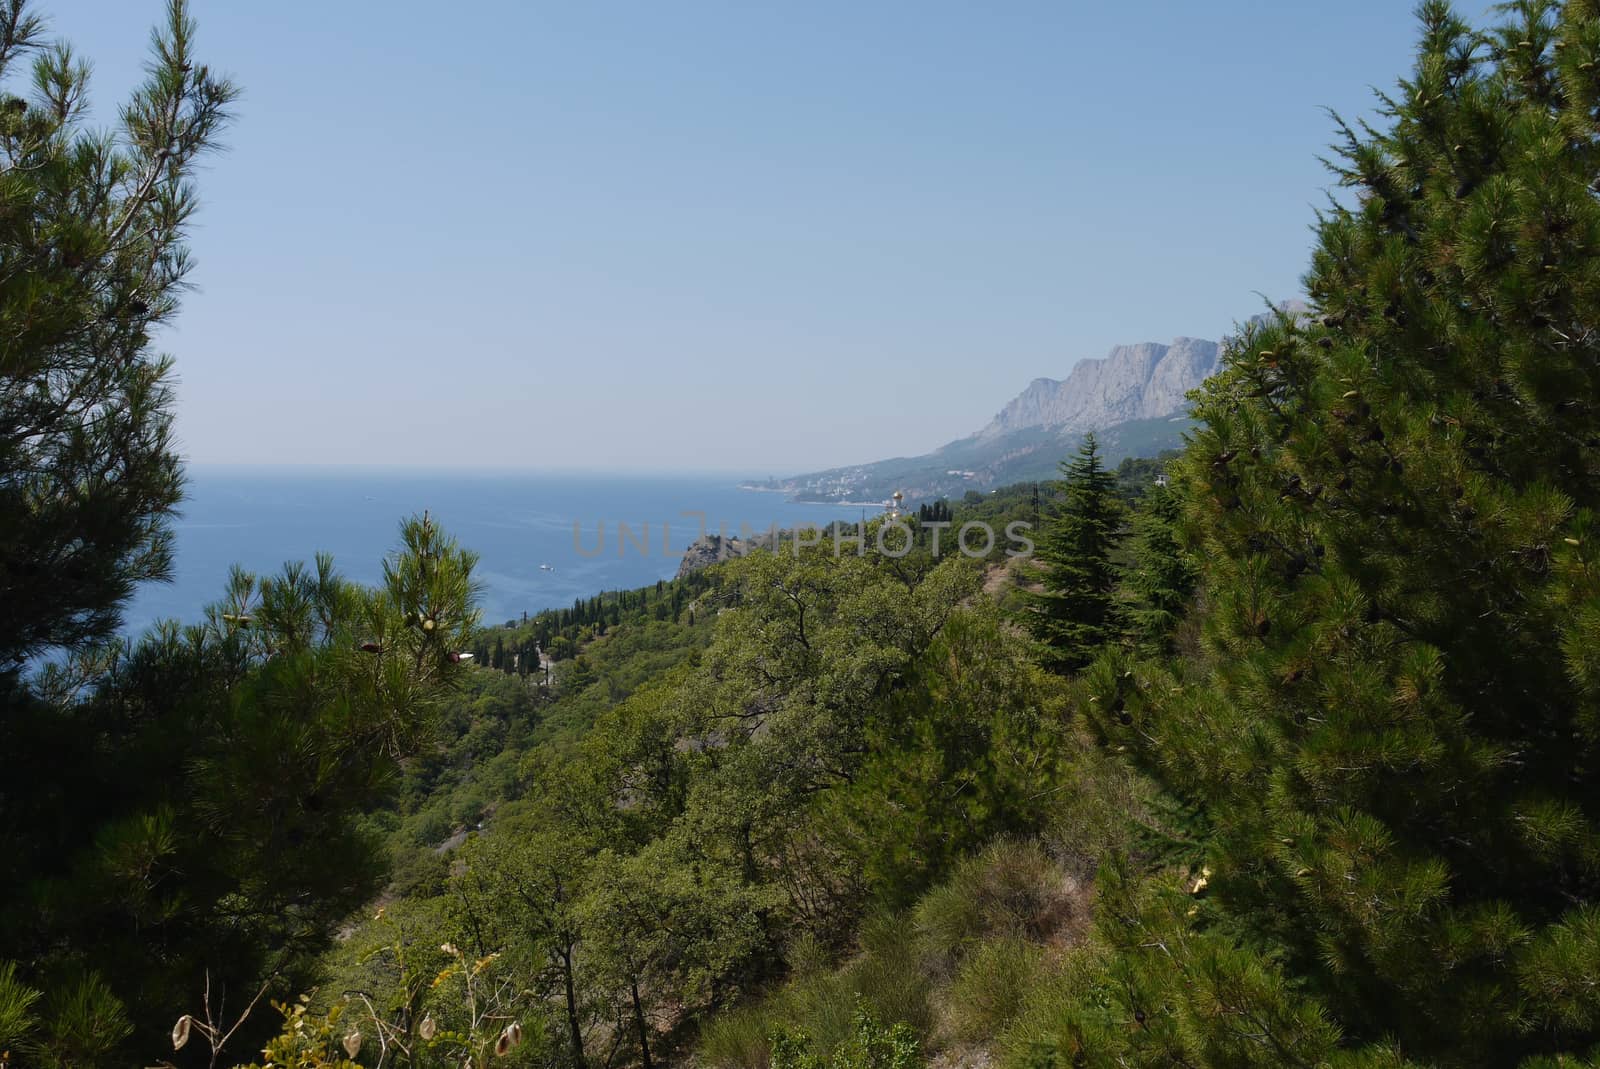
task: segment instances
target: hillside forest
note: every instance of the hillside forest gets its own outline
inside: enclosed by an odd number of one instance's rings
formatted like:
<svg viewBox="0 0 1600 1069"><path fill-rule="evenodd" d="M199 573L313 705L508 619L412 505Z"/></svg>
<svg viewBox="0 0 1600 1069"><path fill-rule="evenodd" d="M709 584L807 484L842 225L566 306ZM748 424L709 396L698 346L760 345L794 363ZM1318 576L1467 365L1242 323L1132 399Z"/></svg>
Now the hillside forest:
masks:
<svg viewBox="0 0 1600 1069"><path fill-rule="evenodd" d="M118 615L137 585L168 576L183 475L172 433L173 367L150 340L182 303L196 170L231 120L237 90L202 64L182 0L155 35L148 74L108 135L81 124L89 69L16 0L0 13L0 839L0 1065L461 1069L956 1069L1600 1066L1600 2L1514 0L1478 27L1438 0L1420 4L1415 59L1369 124L1333 122L1332 198L1314 219L1303 310L1268 310L1229 338L1220 371L1197 392L1183 450L1109 467L1092 435L1046 484L912 504L903 555L783 545L493 626L479 619L474 555L426 512L404 519L376 586L352 584L325 554L267 576L238 572L200 619L121 638ZM938 530L975 522L1033 524L1033 555L934 553ZM882 516L837 531L874 540Z"/></svg>

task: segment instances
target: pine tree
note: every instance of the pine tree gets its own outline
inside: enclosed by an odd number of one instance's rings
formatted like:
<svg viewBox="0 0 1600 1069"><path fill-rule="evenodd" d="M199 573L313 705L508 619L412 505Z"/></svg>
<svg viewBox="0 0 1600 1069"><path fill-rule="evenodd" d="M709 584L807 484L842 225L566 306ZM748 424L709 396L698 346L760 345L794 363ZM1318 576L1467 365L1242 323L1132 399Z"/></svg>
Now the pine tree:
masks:
<svg viewBox="0 0 1600 1069"><path fill-rule="evenodd" d="M1236 341L1197 408L1203 424L1178 467L1206 592L1199 662L1167 668L1110 658L1093 669L1091 715L1106 738L1135 752L1174 792L1201 805L1217 829L1205 877L1167 897L1124 886L1107 910L1121 954L1106 988L1111 1010L1085 1008L1067 1045L1086 1063L1554 1065L1558 1058L1590 1058L1600 1038L1600 698L1600 287L1600 207L1591 184L1600 170L1600 4L1522 0L1502 7L1503 25L1476 34L1438 0L1426 0L1418 61L1373 128L1345 129L1332 165L1354 200L1324 210L1307 285L1315 315L1280 314Z"/></svg>
<svg viewBox="0 0 1600 1069"><path fill-rule="evenodd" d="M1115 633L1113 595L1118 574L1111 559L1121 524L1121 507L1115 495L1114 477L1102 466L1095 435L1087 434L1075 460L1062 463L1061 499L1041 534L1037 557L1043 564L1042 591L1031 598L1027 620L1036 637L1048 646L1052 663L1064 670L1077 670L1092 660L1098 647Z"/></svg>
<svg viewBox="0 0 1600 1069"><path fill-rule="evenodd" d="M115 138L83 128L89 66L45 39L43 22L20 0L0 6L0 82L15 91L32 81L31 99L0 93L0 155L5 160L0 195L0 410L0 588L7 609L0 615L0 683L28 660L56 648L78 648L111 635L135 583L169 575L170 533L167 522L181 496L181 470L171 437L171 361L150 351L151 335L174 316L189 263L183 241L195 198L188 178L226 120L235 89L193 57L193 25L182 0L173 0L147 79L124 108Z"/></svg>
<svg viewBox="0 0 1600 1069"><path fill-rule="evenodd" d="M369 590L341 579L328 556L262 580L236 570L224 599L195 627L161 626L136 643L95 650L43 670L0 720L0 748L9 762L0 786L0 848L13 878L0 883L0 978L17 962L27 983L44 991L20 1054L25 1064L127 1065L162 1039L184 1008L197 1007L209 980L214 997L226 990L235 1013L272 976L280 996L312 978L315 958L354 909L378 892L386 875L387 853L358 819L393 787L401 764L431 738L442 701L465 670L456 655L478 630L471 573L475 560L424 515L402 525L402 550L384 561L382 586ZM269 1023L263 1015L236 1037L247 1050ZM14 1010L0 981L0 1022Z"/></svg>

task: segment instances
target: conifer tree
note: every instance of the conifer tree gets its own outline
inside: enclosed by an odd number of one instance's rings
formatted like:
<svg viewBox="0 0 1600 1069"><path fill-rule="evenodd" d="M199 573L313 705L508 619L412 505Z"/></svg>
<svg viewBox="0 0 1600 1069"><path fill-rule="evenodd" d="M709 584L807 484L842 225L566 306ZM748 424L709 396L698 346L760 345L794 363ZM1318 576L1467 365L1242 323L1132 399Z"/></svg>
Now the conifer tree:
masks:
<svg viewBox="0 0 1600 1069"><path fill-rule="evenodd" d="M26 982L44 991L22 1055L27 1064L132 1064L209 990L236 1010L268 980L285 988L309 980L313 961L348 914L380 889L387 858L357 819L393 785L401 763L431 737L440 704L463 672L458 654L478 627L471 555L424 515L401 525L402 549L384 562L382 586L369 590L341 579L328 556L262 580L236 570L225 598L195 627L163 624L134 645L114 644L48 667L0 722L0 748L9 764L0 782L0 849L14 878L0 882L0 977L16 961ZM0 1021L12 1009L0 988ZM130 1031L139 1049L117 1048ZM260 1038L246 1028L241 1045Z"/></svg>
<svg viewBox="0 0 1600 1069"><path fill-rule="evenodd" d="M1417 63L1372 128L1344 129L1331 166L1354 197L1323 212L1307 284L1314 316L1280 315L1237 340L1197 408L1202 425L1178 467L1206 592L1200 663L1168 667L1109 658L1093 670L1091 716L1108 739L1138 754L1174 792L1201 805L1217 830L1206 871L1166 898L1117 881L1103 914L1120 950L1101 1009L1087 1006L1062 1036L1072 1058L1091 1064L1547 1066L1592 1058L1600 1037L1600 778L1600 362L1600 207L1593 184L1600 169L1600 4L1522 0L1501 7L1501 25L1477 34L1439 0L1425 0Z"/></svg>
<svg viewBox="0 0 1600 1069"><path fill-rule="evenodd" d="M1043 590L1031 599L1027 619L1034 635L1048 646L1052 663L1064 670L1077 670L1092 660L1096 651L1114 632L1113 595L1118 574L1112 560L1121 522L1121 507L1115 496L1114 477L1102 465L1095 435L1089 433L1072 462L1062 462L1061 498L1042 532L1037 555L1045 568L1041 577Z"/></svg>
<svg viewBox="0 0 1600 1069"><path fill-rule="evenodd" d="M1169 487L1156 485L1148 492L1133 515L1130 526L1130 559L1122 578L1123 615L1131 640L1148 651L1158 653L1169 649L1171 634L1194 591L1195 570L1180 545L1177 524L1180 517L1180 503Z"/></svg>
<svg viewBox="0 0 1600 1069"><path fill-rule="evenodd" d="M0 100L0 511L0 685L25 662L54 648L79 648L114 632L121 607L137 582L166 577L171 560L167 522L181 495L181 468L171 440L171 362L151 351L151 333L174 316L190 264L183 239L196 199L190 181L197 159L214 144L236 91L211 73L193 53L194 27L183 0L171 0L165 27L157 34L148 78L122 110L121 126L113 136L84 129L89 69L66 45L52 45L26 0L0 4Z"/></svg>

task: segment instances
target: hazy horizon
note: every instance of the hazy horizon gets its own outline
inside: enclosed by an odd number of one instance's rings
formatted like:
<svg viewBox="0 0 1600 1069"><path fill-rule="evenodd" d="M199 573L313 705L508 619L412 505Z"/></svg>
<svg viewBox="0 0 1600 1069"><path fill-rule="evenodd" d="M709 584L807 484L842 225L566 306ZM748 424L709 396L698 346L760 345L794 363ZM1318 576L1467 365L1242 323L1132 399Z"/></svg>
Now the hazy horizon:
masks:
<svg viewBox="0 0 1600 1069"><path fill-rule="evenodd" d="M468 479L479 473L498 476L522 474L544 477L578 479L596 476L629 476L634 475L691 480L704 476L758 480L791 473L746 465L723 467L660 466L554 467L507 462L499 464L489 462L356 464L344 463L320 463L315 461L225 460L205 460L184 456L185 470L203 473L226 473L232 471L256 473L296 473L357 474L406 476L420 474L456 475Z"/></svg>
<svg viewBox="0 0 1600 1069"><path fill-rule="evenodd" d="M391 466L402 469L785 474L922 453L977 429L1035 377L1058 378L1116 344L1222 335L1231 324L1300 291L1314 211L1331 184L1318 160L1334 130L1324 106L1357 118L1409 63L1414 32L1408 5L1376 0L1302 12L1235 1L1207 6L1152 2L1086 10L1030 1L983 14L951 4L817 5L783 11L704 3L610 11L490 1L443 27L436 5L231 5L195 0L199 55L244 88L227 146L200 174L193 291L161 346L177 356L179 450L197 464ZM85 0L48 7L54 31L95 64L93 121L105 125L137 75L158 0Z"/></svg>

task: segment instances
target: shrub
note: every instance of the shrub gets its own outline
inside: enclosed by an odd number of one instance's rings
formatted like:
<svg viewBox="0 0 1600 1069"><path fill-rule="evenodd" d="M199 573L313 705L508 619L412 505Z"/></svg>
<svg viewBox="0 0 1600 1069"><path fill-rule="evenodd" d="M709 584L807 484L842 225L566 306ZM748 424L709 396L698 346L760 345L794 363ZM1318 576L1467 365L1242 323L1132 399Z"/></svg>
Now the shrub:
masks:
<svg viewBox="0 0 1600 1069"><path fill-rule="evenodd" d="M34 1007L40 997L40 993L24 984L17 976L15 963L3 962L0 966L0 1049L20 1051L31 1038L37 1023Z"/></svg>
<svg viewBox="0 0 1600 1069"><path fill-rule="evenodd" d="M781 1004L784 1019L810 1035L819 1053L830 1054L848 1039L853 1029L855 1008L860 997L859 989L848 972L818 974L804 979L792 986Z"/></svg>
<svg viewBox="0 0 1600 1069"><path fill-rule="evenodd" d="M702 1031L699 1060L718 1069L762 1069L779 1063L774 1041L779 1034L789 1037L791 1058L801 1050L820 1062L861 1041L861 1014L906 1026L909 1035L924 1034L932 1028L931 984L920 957L913 929L906 918L884 915L869 920L862 933L863 955L842 969L830 970L821 946L807 936L797 941L788 954L794 970L790 981L758 1003L724 1013Z"/></svg>
<svg viewBox="0 0 1600 1069"><path fill-rule="evenodd" d="M909 1026L902 1022L889 1027L882 1026L863 1005L859 1005L853 1015L851 1031L845 1042L838 1045L827 1059L813 1052L810 1037L802 1031L779 1030L771 1038L771 1069L918 1069L924 1064L916 1035Z"/></svg>
<svg viewBox="0 0 1600 1069"><path fill-rule="evenodd" d="M1043 836L1048 851L1074 880L1087 889L1101 863L1118 850L1129 850L1153 864L1195 865L1199 860L1198 843L1206 838L1200 816L1160 790L1146 774L1104 752L1086 751L1056 797L1051 820Z"/></svg>
<svg viewBox="0 0 1600 1069"><path fill-rule="evenodd" d="M1061 925L1063 911L1072 909L1068 893L1072 888L1066 877L1038 843L1001 840L959 865L947 883L926 894L914 911L913 922L920 944L935 966L948 972L973 943L995 937L1042 939Z"/></svg>
<svg viewBox="0 0 1600 1069"><path fill-rule="evenodd" d="M920 952L915 928L906 915L880 915L869 920L862 932L863 955L848 969L848 978L854 993L882 1020L905 1023L921 1035L930 1031L934 1020L931 1005L932 982Z"/></svg>
<svg viewBox="0 0 1600 1069"><path fill-rule="evenodd" d="M948 1019L954 1037L967 1042L990 1040L1021 1013L1030 992L1041 980L1046 970L1044 949L1014 936L979 945L963 960L947 995Z"/></svg>
<svg viewBox="0 0 1600 1069"><path fill-rule="evenodd" d="M1062 1036L1077 1034L1088 1020L1109 1016L1110 998L1106 948L1097 942L1078 945L1037 973L1019 1008L1012 1013L993 1046L998 1069L1044 1069L1061 1064Z"/></svg>
<svg viewBox="0 0 1600 1069"><path fill-rule="evenodd" d="M769 1064L771 1036L781 1027L775 1015L772 1001L768 1000L752 1005L739 1007L718 1016L702 1029L698 1051L698 1061L715 1069L762 1069Z"/></svg>

